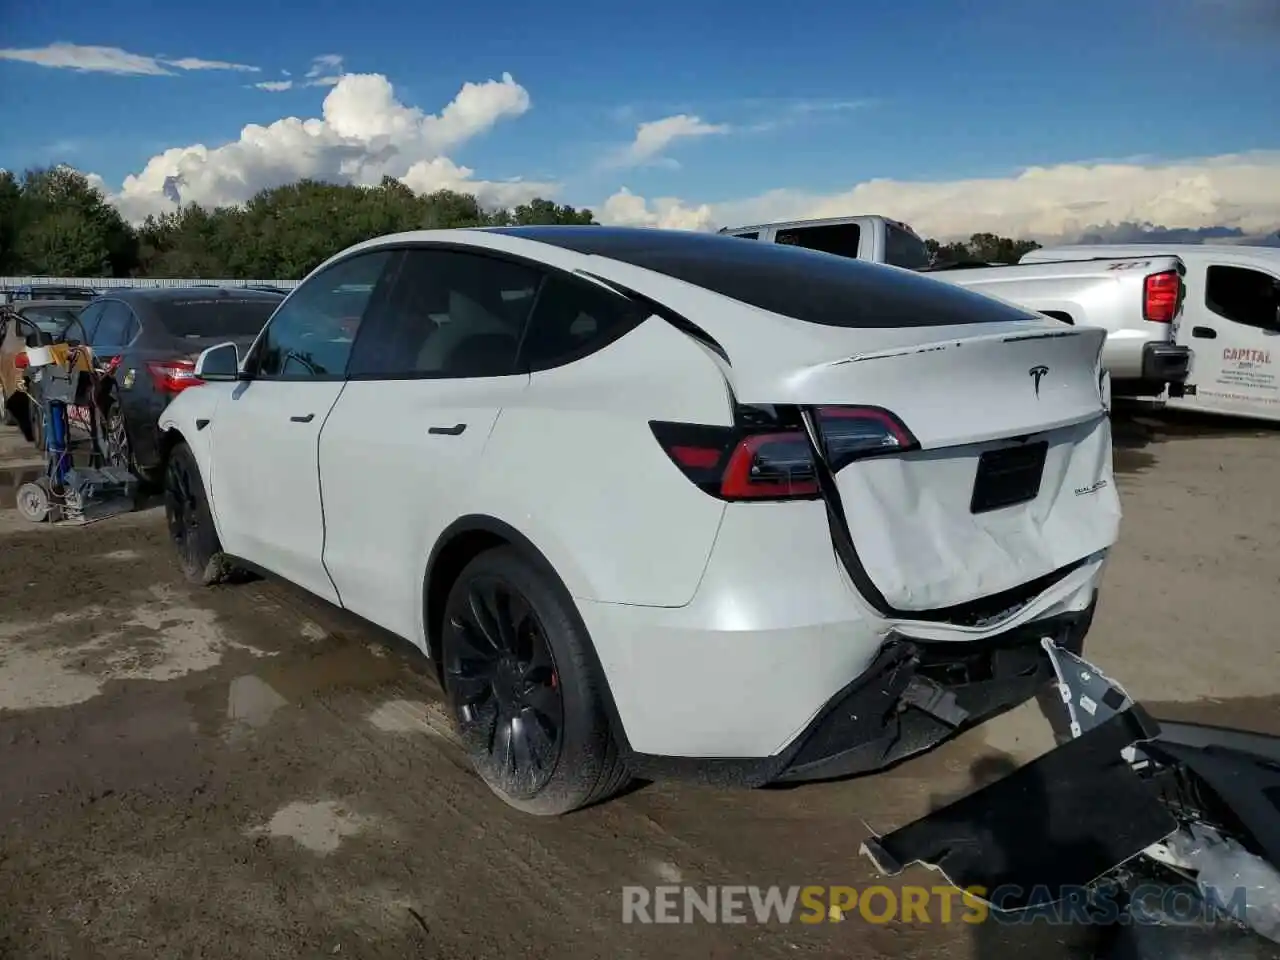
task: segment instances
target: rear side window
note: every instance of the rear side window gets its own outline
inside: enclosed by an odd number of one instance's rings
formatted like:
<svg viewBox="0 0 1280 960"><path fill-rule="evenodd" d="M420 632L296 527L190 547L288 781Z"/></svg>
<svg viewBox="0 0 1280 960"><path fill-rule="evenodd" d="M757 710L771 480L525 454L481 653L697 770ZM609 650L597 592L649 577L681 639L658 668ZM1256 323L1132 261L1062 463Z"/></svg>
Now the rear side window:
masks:
<svg viewBox="0 0 1280 960"><path fill-rule="evenodd" d="M601 349L632 329L647 317L649 311L594 284L552 274L544 282L521 349L521 366L531 371L547 369L568 363Z"/></svg>
<svg viewBox="0 0 1280 960"><path fill-rule="evenodd" d="M1211 266L1207 269L1205 304L1211 311L1233 322L1264 329L1280 329L1280 280L1258 270L1231 266Z"/></svg>
<svg viewBox="0 0 1280 960"><path fill-rule="evenodd" d="M858 224L850 223L787 228L778 230L775 236L775 243L801 247L850 258L857 258L859 249L860 231Z"/></svg>
<svg viewBox="0 0 1280 960"><path fill-rule="evenodd" d="M90 344L95 347L121 347L127 345L137 331L137 325L132 310L122 301L112 300L106 302L101 318L92 335Z"/></svg>
<svg viewBox="0 0 1280 960"><path fill-rule="evenodd" d="M886 245L885 262L890 265L913 270L924 269L930 265L930 257L928 249L920 238L901 228L893 225L886 225Z"/></svg>
<svg viewBox="0 0 1280 960"><path fill-rule="evenodd" d="M67 339L74 340L84 343L89 343L106 305L104 301L98 301L87 306L67 329L66 334Z"/></svg>
<svg viewBox="0 0 1280 960"><path fill-rule="evenodd" d="M504 376L516 373L516 356L524 328L537 296L543 274L531 267L489 256L454 251L422 248L406 250L386 302L377 310L355 345L350 376L364 378L455 378Z"/></svg>
<svg viewBox="0 0 1280 960"><path fill-rule="evenodd" d="M256 336L279 304L282 298L215 298L203 299L193 298L189 300L177 300L157 303L156 312L165 330L176 338L207 339L248 338Z"/></svg>

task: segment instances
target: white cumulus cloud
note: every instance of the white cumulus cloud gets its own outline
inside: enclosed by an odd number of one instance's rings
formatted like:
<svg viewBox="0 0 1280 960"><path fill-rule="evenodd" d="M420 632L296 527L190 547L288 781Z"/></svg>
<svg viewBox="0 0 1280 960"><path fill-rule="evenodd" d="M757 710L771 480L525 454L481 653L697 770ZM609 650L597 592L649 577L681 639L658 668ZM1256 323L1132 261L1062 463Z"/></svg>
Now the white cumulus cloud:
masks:
<svg viewBox="0 0 1280 960"><path fill-rule="evenodd" d="M172 148L150 159L140 172L126 177L119 191L108 194L130 220L173 210L182 202L218 205L243 203L260 190L308 178L332 182L374 185L384 176L398 177L415 190L450 188L475 193L483 203L509 205L554 193L557 184L519 180L489 181L474 179L474 171L448 159L449 152L508 118L518 117L530 109L529 93L507 73L499 79L465 83L451 102L434 115L400 102L386 77L378 74L346 74L339 77L323 101L320 118L285 117L267 126L249 124L235 141L217 146L201 144Z"/></svg>
<svg viewBox="0 0 1280 960"><path fill-rule="evenodd" d="M712 229L778 220L880 214L910 222L921 234L948 241L983 230L1009 236L1049 239L1077 236L1099 226L1142 223L1174 228L1229 227L1248 237L1273 232L1280 224L1280 150L1178 160L1074 163L1028 168L1012 176L944 181L868 180L829 196L786 188L712 205L676 198L645 199L623 188L600 207L601 222L695 229Z"/></svg>
<svg viewBox="0 0 1280 960"><path fill-rule="evenodd" d="M730 125L707 123L697 116L679 114L656 120L639 123L633 141L607 159L606 165L616 167L631 167L660 162L675 166L674 161L664 157L664 152L677 140L730 133Z"/></svg>
<svg viewBox="0 0 1280 960"><path fill-rule="evenodd" d="M259 67L231 62L190 57L174 58L133 53L117 47L75 44L58 42L39 48L13 49L0 49L0 59L28 63L50 68L123 75L149 75L154 76L173 75L175 71L207 71L260 72Z"/></svg>

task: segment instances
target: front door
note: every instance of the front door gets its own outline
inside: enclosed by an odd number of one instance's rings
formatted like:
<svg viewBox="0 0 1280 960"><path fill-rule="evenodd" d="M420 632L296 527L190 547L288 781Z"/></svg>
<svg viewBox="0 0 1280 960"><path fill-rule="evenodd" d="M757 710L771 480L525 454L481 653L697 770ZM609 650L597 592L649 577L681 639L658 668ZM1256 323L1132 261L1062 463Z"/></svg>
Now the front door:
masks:
<svg viewBox="0 0 1280 960"><path fill-rule="evenodd" d="M336 604L342 601L323 564L325 522L319 474L318 449L320 433L345 384L347 362L358 326L391 253L374 252L347 258L305 281L282 303L251 348L243 369L251 379L237 383L227 399L219 404L211 429L212 468L209 480L224 550L266 569Z"/></svg>
<svg viewBox="0 0 1280 960"><path fill-rule="evenodd" d="M543 276L528 265L463 252L417 248L404 251L394 284L382 305L370 314L352 356L349 382L321 436L320 457L326 512L325 563L348 609L409 640L422 643L422 584L427 557L443 529L477 503L493 505L483 493L513 480L485 474L480 467L484 447L503 408L522 396L530 376L516 370L517 350Z"/></svg>
<svg viewBox="0 0 1280 960"><path fill-rule="evenodd" d="M1280 420L1280 276L1243 260L1238 262L1217 262L1188 273L1188 307L1179 329L1179 340L1194 349L1192 373L1187 382L1196 389L1189 396L1169 401L1173 405L1220 413Z"/></svg>

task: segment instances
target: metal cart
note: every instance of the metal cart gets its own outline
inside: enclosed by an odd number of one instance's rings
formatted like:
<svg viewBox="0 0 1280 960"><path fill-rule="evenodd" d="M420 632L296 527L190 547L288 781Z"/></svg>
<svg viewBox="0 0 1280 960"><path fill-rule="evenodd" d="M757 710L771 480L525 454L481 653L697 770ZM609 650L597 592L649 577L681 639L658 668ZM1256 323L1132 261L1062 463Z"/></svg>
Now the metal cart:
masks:
<svg viewBox="0 0 1280 960"><path fill-rule="evenodd" d="M61 343L34 345L29 342L26 351L30 396L40 409L46 468L43 477L18 487L15 504L23 517L33 522L58 522L80 524L134 510L138 493L139 479L124 465L106 463L103 453L101 422L94 399L101 372L95 368L91 350L84 345ZM70 410L80 413L76 424L87 436L75 438Z"/></svg>

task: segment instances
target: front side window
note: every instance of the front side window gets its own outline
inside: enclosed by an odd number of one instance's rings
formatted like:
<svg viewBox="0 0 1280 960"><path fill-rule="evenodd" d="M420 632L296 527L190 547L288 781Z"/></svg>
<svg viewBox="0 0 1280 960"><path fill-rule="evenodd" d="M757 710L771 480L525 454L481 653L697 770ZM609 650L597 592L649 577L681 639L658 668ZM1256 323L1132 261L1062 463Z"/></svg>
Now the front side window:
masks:
<svg viewBox="0 0 1280 960"><path fill-rule="evenodd" d="M1240 267L1215 265L1207 269L1205 302L1207 308L1225 319L1248 326L1271 330L1280 329L1280 280L1262 271Z"/></svg>
<svg viewBox="0 0 1280 960"><path fill-rule="evenodd" d="M394 284L365 337L360 339L352 359L351 375L363 378L453 378L513 375L521 337L542 280L541 272L528 266L481 254L420 248L405 250Z"/></svg>
<svg viewBox="0 0 1280 960"><path fill-rule="evenodd" d="M258 339L245 369L258 378L297 380L341 378L345 376L352 345L375 291L384 278L386 268L393 255L391 251L377 250L340 261L304 282L277 310Z"/></svg>

